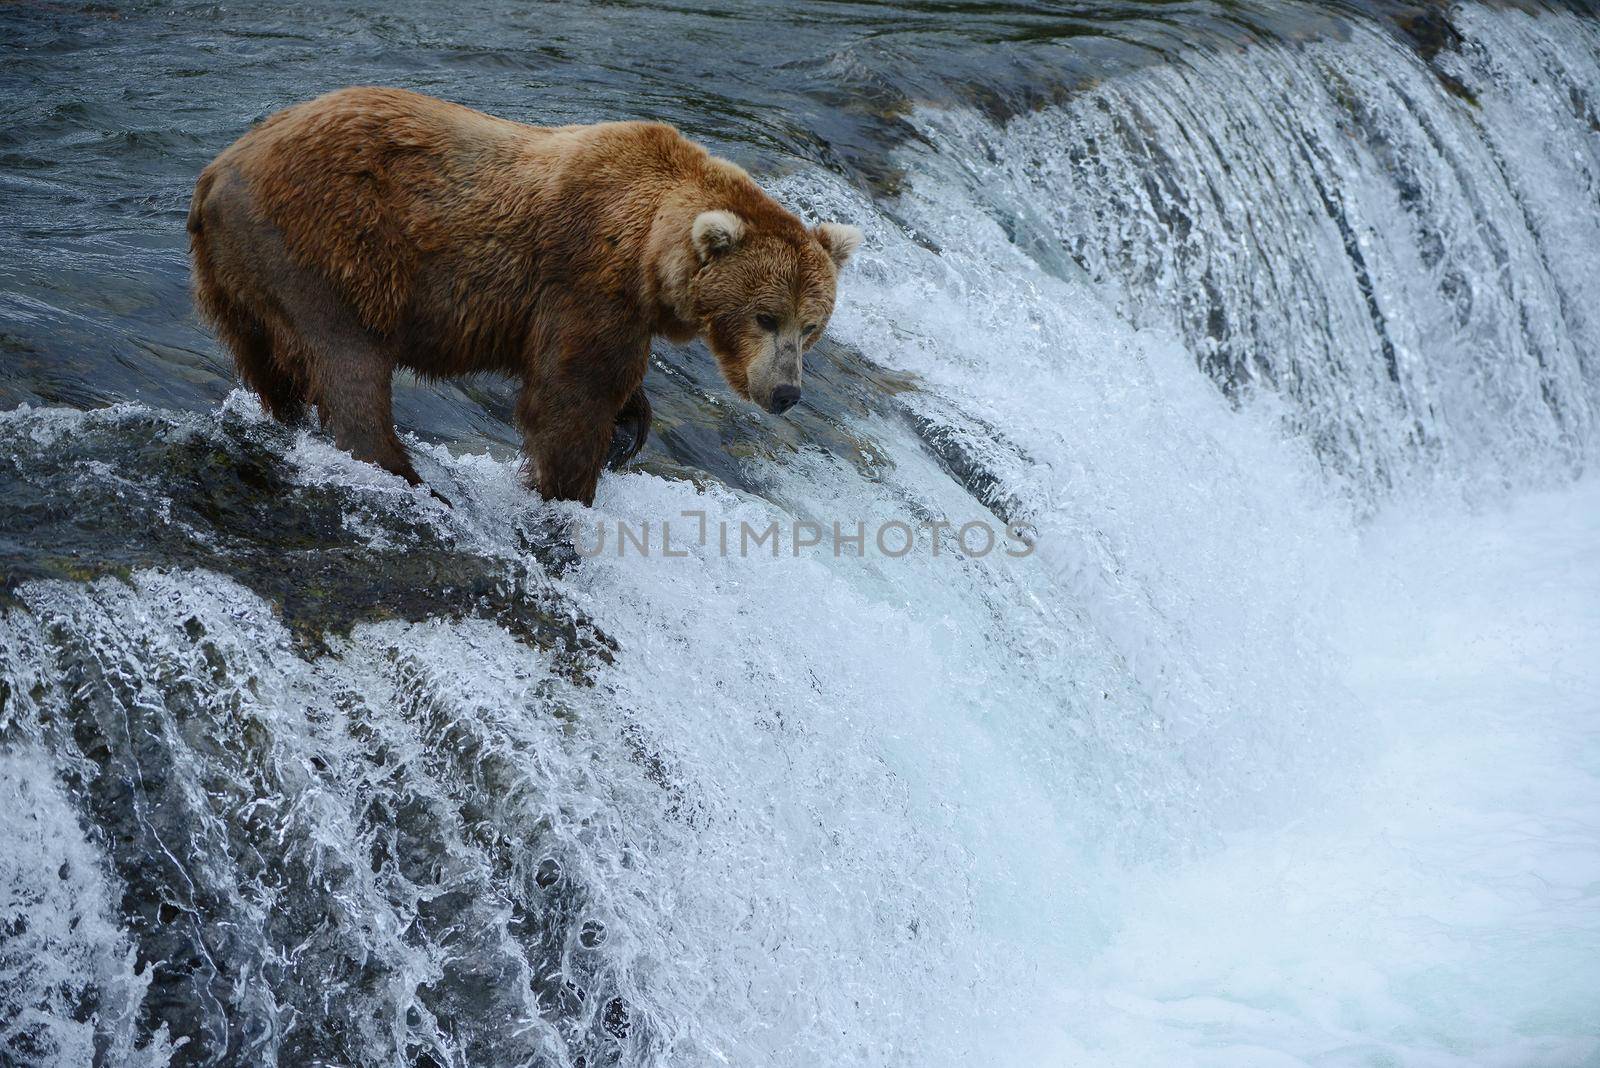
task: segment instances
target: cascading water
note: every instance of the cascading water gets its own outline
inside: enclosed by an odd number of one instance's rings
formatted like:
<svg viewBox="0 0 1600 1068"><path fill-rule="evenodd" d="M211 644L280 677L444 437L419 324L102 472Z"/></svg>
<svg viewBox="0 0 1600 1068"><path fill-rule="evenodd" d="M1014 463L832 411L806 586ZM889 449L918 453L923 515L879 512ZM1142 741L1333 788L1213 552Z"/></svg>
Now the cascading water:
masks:
<svg viewBox="0 0 1600 1068"><path fill-rule="evenodd" d="M1115 284L1119 313L1134 324L1175 327L1200 365L1234 396L1266 388L1291 400L1289 426L1368 493L1417 474L1569 478L1593 461L1597 398L1594 251L1600 244L1595 101L1600 32L1590 19L1469 9L1457 15L1462 41L1427 65L1391 34L1357 22L1346 40L1193 50L1141 76L1100 84L1065 106L1022 116L999 131L972 114L929 114L926 125L987 191L985 198L1050 270L1067 258L1096 281Z"/></svg>
<svg viewBox="0 0 1600 1068"><path fill-rule="evenodd" d="M660 350L649 383L667 427L644 469L607 476L593 513L545 506L522 490L499 395L409 391L420 470L454 508L259 415L246 394L207 404L134 381L96 411L38 369L34 336L94 332L21 257L5 265L6 382L33 403L0 415L0 797L0 1059L8 1063L545 1065L1577 1064L1600 1054L1600 729L1600 559L1596 559L1600 300L1600 34L1590 12L1459 6L1434 50L1361 13L1302 13L1284 4L1261 15L1310 27L1303 37L1212 12L1220 27L1013 114L946 99L891 110L902 136L868 167L851 130L766 185L805 216L854 220L869 236L807 379L814 407L782 425L734 406L699 353ZM402 37L419 72L506 55L437 40L399 16L367 27L382 70ZM112 290L117 314L138 322L165 280ZM981 555L958 536L968 521L1026 531ZM149 225L136 209L95 241L111 259ZM165 334L127 366L196 367ZM871 533L896 520L918 529L914 552L887 554ZM620 524L652 547L578 554ZM872 65L865 46L830 53L844 84ZM776 524L781 543L740 552L737 532ZM796 521L825 532L817 547L794 549ZM628 84L635 109L665 90ZM694 113L752 119L713 100ZM181 179L159 218L181 217Z"/></svg>

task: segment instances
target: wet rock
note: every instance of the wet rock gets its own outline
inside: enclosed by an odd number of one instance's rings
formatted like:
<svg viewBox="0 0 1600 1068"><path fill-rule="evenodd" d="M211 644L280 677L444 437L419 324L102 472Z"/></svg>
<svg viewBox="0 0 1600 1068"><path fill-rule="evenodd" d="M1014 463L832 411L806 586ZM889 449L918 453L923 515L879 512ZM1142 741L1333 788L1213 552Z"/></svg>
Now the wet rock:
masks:
<svg viewBox="0 0 1600 1068"><path fill-rule="evenodd" d="M1406 39L1423 59L1431 64L1441 51L1458 51L1463 41L1462 36L1450 21L1449 3L1440 0L1410 6L1410 10L1403 10L1396 15L1394 21Z"/></svg>
<svg viewBox="0 0 1600 1068"><path fill-rule="evenodd" d="M1450 20L1450 5L1440 0L1411 6L1396 14L1394 22L1402 37L1428 65L1446 91L1475 107L1479 104L1476 95L1472 90L1437 62L1441 53L1454 53L1459 51L1464 39Z"/></svg>
<svg viewBox="0 0 1600 1068"><path fill-rule="evenodd" d="M614 998L607 1004L603 1021L603 1025L607 1033L619 1040L627 1038L630 1028L630 1020L627 1004L621 997Z"/></svg>
<svg viewBox="0 0 1600 1068"><path fill-rule="evenodd" d="M0 495L10 506L0 514L0 604L26 581L51 578L86 581L108 575L126 578L134 569L199 567L223 572L274 603L307 656L326 651L327 641L366 621L491 618L528 644L556 655L572 678L586 678L586 657L611 658L611 642L544 587L544 575L518 561L460 549L416 507L367 508L344 487L296 483L287 457L293 433L274 424L248 422L225 413L213 422L136 411L88 418L40 443L13 423L1 429ZM545 560L561 550L558 531L530 533ZM359 511L362 534L353 533L347 518ZM194 620L196 641L204 629Z"/></svg>
<svg viewBox="0 0 1600 1068"><path fill-rule="evenodd" d="M820 450L868 474L882 462L877 446L850 428L850 417L891 414L895 409L894 396L915 387L912 382L880 369L857 351L826 336L807 354L803 401L781 417L762 412L731 394L703 346L658 346L646 384L656 412L652 439L635 464L662 476L700 481L708 478L750 493L761 493L765 485L759 470L764 461L782 460L801 450Z"/></svg>

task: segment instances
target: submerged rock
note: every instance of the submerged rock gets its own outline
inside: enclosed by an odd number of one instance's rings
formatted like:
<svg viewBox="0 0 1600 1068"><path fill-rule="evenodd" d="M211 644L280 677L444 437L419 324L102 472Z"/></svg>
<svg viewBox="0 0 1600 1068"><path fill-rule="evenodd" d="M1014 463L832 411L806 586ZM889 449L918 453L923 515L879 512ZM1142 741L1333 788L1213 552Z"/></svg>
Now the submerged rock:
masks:
<svg viewBox="0 0 1600 1068"><path fill-rule="evenodd" d="M297 481L288 458L295 432L279 425L242 418L228 410L207 419L123 407L74 419L63 413L17 413L0 426L0 495L11 506L0 514L0 600L11 598L21 583L48 578L88 581L108 574L125 578L136 568L204 568L224 573L273 603L303 651L326 652L326 637L348 635L353 625L387 619L415 622L436 617L494 619L531 646L558 654L574 673L585 655L610 656L610 641L555 600L541 572L520 561L460 548L420 500L412 507L369 508L346 487ZM562 547L547 535L525 545L536 559L557 560Z"/></svg>

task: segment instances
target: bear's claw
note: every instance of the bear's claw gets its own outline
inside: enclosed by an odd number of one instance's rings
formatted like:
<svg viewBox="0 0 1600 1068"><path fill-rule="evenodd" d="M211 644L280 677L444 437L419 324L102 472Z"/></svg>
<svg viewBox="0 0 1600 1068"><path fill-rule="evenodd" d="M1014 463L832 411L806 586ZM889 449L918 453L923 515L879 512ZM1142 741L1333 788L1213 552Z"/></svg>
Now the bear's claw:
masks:
<svg viewBox="0 0 1600 1068"><path fill-rule="evenodd" d="M652 418L652 411L648 399L641 388L636 390L617 414L610 453L607 462L609 468L616 469L630 461L640 452L648 439Z"/></svg>

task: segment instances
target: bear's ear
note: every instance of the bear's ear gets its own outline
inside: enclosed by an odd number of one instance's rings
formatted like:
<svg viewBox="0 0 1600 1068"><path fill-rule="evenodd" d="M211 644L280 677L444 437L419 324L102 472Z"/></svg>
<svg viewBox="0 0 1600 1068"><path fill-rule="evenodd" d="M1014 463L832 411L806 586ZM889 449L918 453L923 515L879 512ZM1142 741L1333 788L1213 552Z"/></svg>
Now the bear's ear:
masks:
<svg viewBox="0 0 1600 1068"><path fill-rule="evenodd" d="M705 263L713 257L730 251L738 245L744 234L745 224L739 216L727 210L710 210L700 213L694 220L691 233L693 245L701 262Z"/></svg>
<svg viewBox="0 0 1600 1068"><path fill-rule="evenodd" d="M830 222L819 224L814 231L817 238L838 267L842 267L862 243L863 233L859 228L851 225Z"/></svg>

